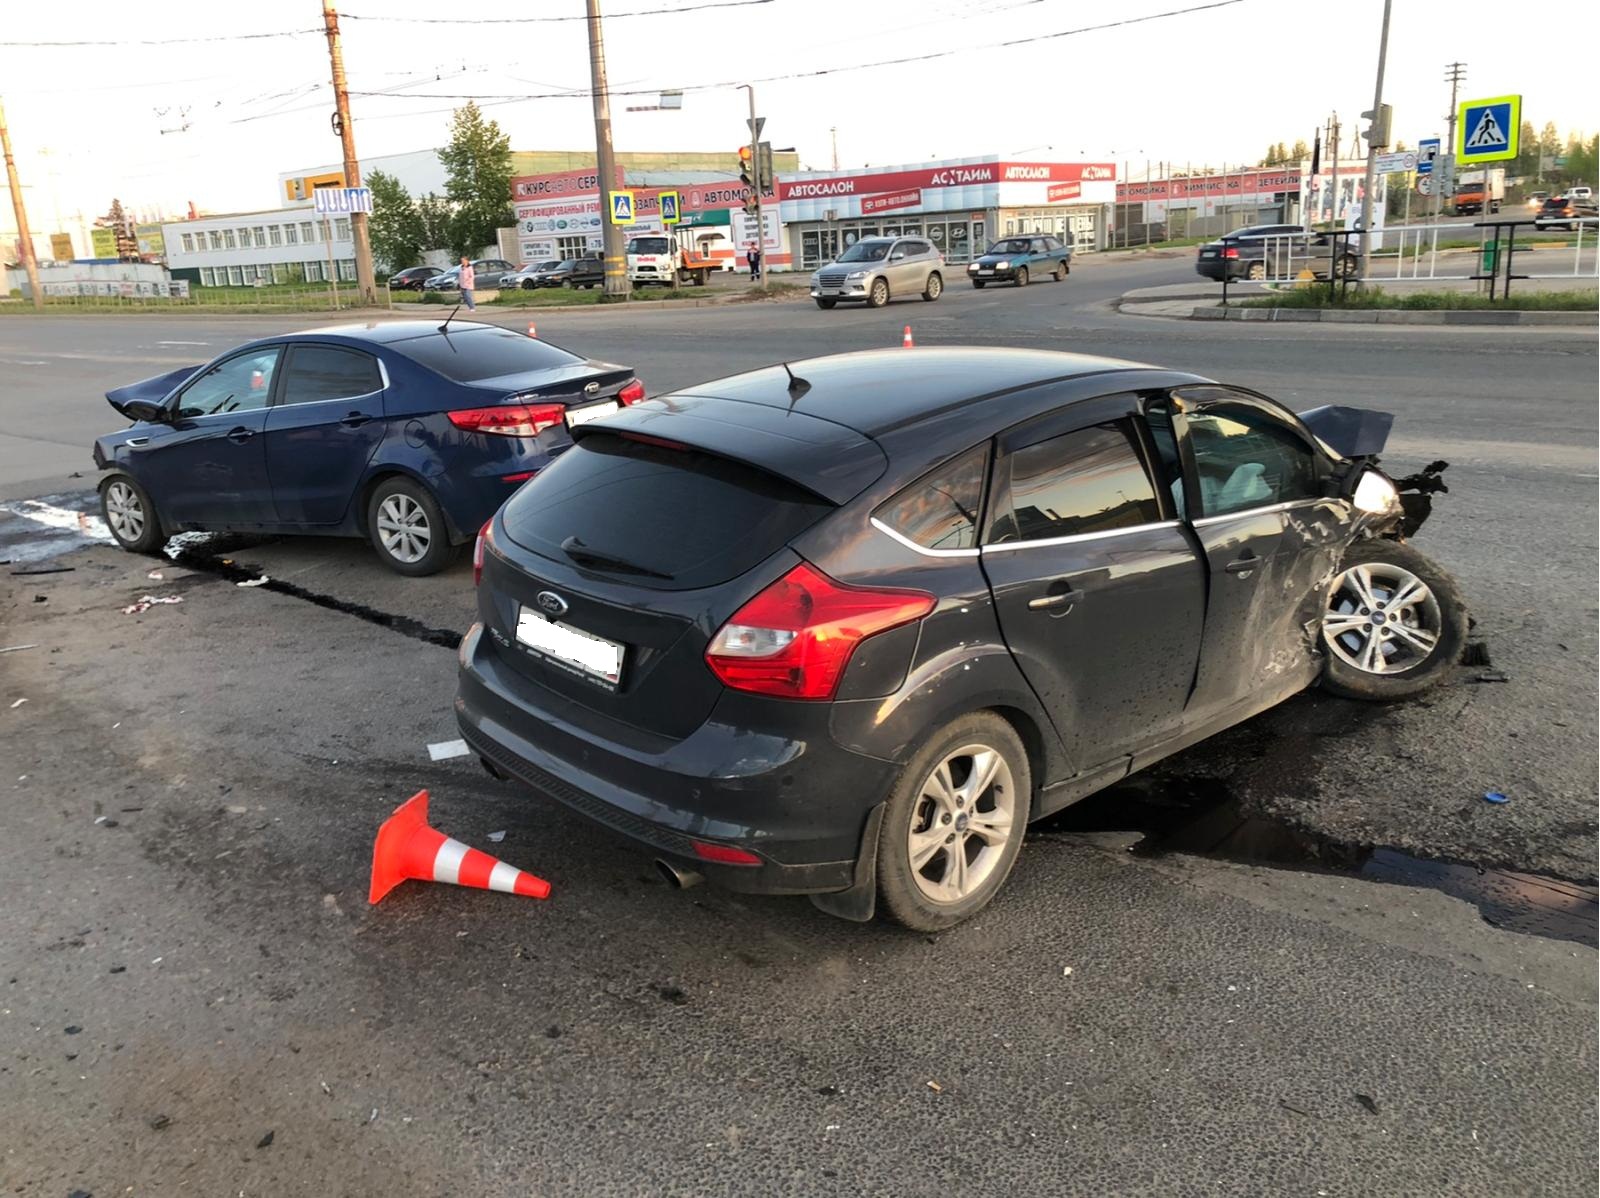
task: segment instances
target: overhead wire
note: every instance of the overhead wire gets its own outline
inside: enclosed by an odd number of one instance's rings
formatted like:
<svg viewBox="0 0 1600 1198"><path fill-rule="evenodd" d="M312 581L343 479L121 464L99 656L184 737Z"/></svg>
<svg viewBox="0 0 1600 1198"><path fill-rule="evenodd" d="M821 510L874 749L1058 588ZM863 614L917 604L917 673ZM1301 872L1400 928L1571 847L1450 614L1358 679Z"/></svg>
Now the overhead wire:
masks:
<svg viewBox="0 0 1600 1198"><path fill-rule="evenodd" d="M342 19L396 23L429 24L528 24L587 21L587 15L573 15L494 18L404 17L382 14L369 14L346 12L340 14ZM701 2L678 7L610 12L604 14L604 21L636 17L669 16L710 9L734 8L770 4L774 0L704 0Z"/></svg>

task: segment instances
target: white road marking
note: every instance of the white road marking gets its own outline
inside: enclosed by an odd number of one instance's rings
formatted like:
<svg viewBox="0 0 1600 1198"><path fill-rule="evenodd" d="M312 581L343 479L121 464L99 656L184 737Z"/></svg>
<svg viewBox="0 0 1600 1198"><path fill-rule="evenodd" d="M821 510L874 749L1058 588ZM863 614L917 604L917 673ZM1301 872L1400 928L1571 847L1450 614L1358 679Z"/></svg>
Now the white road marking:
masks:
<svg viewBox="0 0 1600 1198"><path fill-rule="evenodd" d="M463 738L449 741L428 744L427 748L432 761L440 761L469 755L470 751Z"/></svg>
<svg viewBox="0 0 1600 1198"><path fill-rule="evenodd" d="M159 346L208 346L210 342L200 341L178 340L162 340L155 343Z"/></svg>

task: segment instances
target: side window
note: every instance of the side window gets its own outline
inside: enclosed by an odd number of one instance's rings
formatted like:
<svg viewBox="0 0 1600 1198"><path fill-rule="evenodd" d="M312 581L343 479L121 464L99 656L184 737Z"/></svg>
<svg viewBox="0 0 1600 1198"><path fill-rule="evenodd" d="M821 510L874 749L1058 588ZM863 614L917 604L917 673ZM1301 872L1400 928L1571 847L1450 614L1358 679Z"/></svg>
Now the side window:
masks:
<svg viewBox="0 0 1600 1198"><path fill-rule="evenodd" d="M382 383L376 359L362 352L323 346L292 346L287 364L281 404L311 403L326 400L355 398L380 390Z"/></svg>
<svg viewBox="0 0 1600 1198"><path fill-rule="evenodd" d="M266 407L272 391L272 382L281 352L278 346L233 356L208 369L182 391L177 399L177 415L181 418L194 418L218 414L250 411Z"/></svg>
<svg viewBox="0 0 1600 1198"><path fill-rule="evenodd" d="M1181 462L1172 421L1169 401L1164 399L1146 406L1145 418L1163 475L1162 480L1173 500L1174 507L1180 519L1187 518Z"/></svg>
<svg viewBox="0 0 1600 1198"><path fill-rule="evenodd" d="M1302 499L1315 498L1321 493L1313 453L1305 441L1279 418L1256 405L1224 401L1209 404L1185 415L1199 481L1203 516L1215 516Z"/></svg>
<svg viewBox="0 0 1600 1198"><path fill-rule="evenodd" d="M1010 512L997 523L993 539L1027 541L1112 531L1160 521L1161 515L1153 485L1139 456L1127 421L1117 421L1071 432L1019 450L1011 456Z"/></svg>
<svg viewBox="0 0 1600 1198"><path fill-rule="evenodd" d="M1048 251L1044 238L1034 238L1031 244L1031 252L1035 254L1046 254Z"/></svg>
<svg viewBox="0 0 1600 1198"><path fill-rule="evenodd" d="M881 506L875 513L876 519L923 548L939 550L969 549L977 546L977 522L981 503L988 448L986 443L971 450L913 483Z"/></svg>

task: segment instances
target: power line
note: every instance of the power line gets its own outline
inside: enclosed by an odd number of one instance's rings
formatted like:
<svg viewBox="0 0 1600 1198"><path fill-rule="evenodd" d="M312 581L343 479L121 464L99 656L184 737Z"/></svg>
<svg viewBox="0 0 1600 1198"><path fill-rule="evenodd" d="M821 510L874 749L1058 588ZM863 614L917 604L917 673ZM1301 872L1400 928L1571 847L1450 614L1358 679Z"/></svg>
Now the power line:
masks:
<svg viewBox="0 0 1600 1198"><path fill-rule="evenodd" d="M60 41L8 41L7 45L18 47L42 48L150 46L259 40L302 36L308 34L320 34L323 30L316 28L295 30L212 36L157 39L78 40Z"/></svg>
<svg viewBox="0 0 1600 1198"><path fill-rule="evenodd" d="M588 21L587 15L574 15L504 18L423 18L351 13L347 12L340 15L345 20L363 20L396 23L449 24L519 24ZM604 19L608 21L632 17L669 16L702 10L741 7L769 4L774 0L707 0L703 2L674 8L646 9L607 13Z"/></svg>

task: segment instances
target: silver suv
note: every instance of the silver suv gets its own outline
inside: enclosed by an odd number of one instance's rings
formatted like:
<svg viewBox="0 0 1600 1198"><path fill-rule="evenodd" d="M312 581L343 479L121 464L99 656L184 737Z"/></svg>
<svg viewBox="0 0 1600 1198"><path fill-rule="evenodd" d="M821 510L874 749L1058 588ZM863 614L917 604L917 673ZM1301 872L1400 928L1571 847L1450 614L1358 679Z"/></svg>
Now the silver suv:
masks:
<svg viewBox="0 0 1600 1198"><path fill-rule="evenodd" d="M872 307L882 307L892 298L918 294L926 301L937 300L942 292L944 263L941 254L924 237L867 237L859 240L836 259L818 269L811 277L811 295L821 309L832 309L838 302L863 302Z"/></svg>

